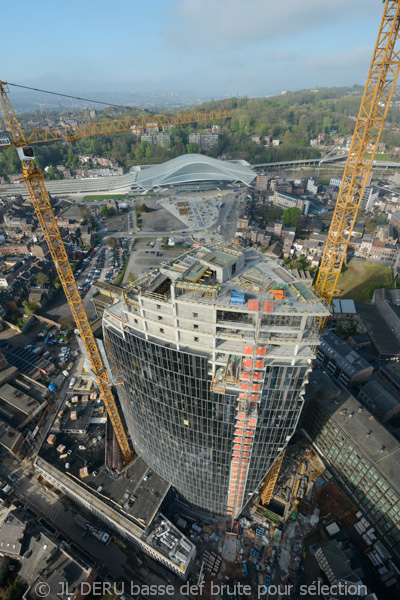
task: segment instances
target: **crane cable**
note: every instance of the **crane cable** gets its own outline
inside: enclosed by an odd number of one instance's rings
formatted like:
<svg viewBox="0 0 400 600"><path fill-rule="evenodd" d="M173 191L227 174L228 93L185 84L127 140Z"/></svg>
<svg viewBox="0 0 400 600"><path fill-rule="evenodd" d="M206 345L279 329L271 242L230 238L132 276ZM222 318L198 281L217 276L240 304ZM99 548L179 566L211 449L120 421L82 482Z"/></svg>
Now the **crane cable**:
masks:
<svg viewBox="0 0 400 600"><path fill-rule="evenodd" d="M67 94L60 93L22 85L9 82L3 82L4 86L5 85L16 87L29 90L67 98L93 103L100 104L111 107L122 108L126 110L134 110L134 109L143 111L152 115L159 114L163 115L167 115L170 113L156 113L145 108L139 108L131 106L127 106L110 103L96 100L89 99Z"/></svg>

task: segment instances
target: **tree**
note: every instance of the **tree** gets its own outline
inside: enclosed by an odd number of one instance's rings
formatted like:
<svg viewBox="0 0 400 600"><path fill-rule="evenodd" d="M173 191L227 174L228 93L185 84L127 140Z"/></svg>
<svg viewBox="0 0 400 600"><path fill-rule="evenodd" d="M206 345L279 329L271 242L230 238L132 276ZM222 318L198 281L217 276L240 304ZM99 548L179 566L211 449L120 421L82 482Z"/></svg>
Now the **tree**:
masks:
<svg viewBox="0 0 400 600"><path fill-rule="evenodd" d="M284 210L282 216L284 223L286 227L294 226L298 228L301 223L302 218L301 217L301 210L297 207L291 207L289 208Z"/></svg>
<svg viewBox="0 0 400 600"><path fill-rule="evenodd" d="M74 319L71 315L67 314L59 318L58 322L63 330L71 330L75 328L75 323Z"/></svg>
<svg viewBox="0 0 400 600"><path fill-rule="evenodd" d="M45 286L48 282L48 276L46 273L40 272L42 273L38 273L36 277L36 282L38 285L42 285Z"/></svg>
<svg viewBox="0 0 400 600"><path fill-rule="evenodd" d="M30 301L26 300L25 299L22 303L24 307L25 311L28 316L30 316L38 311L40 307L39 306L38 302L35 300Z"/></svg>
<svg viewBox="0 0 400 600"><path fill-rule="evenodd" d="M110 216L110 212L109 208L105 205L103 205L100 210L100 212L101 216L108 217Z"/></svg>
<svg viewBox="0 0 400 600"><path fill-rule="evenodd" d="M198 151L198 147L196 144L189 142L186 146L186 152L189 154L193 153L197 153Z"/></svg>
<svg viewBox="0 0 400 600"><path fill-rule="evenodd" d="M109 236L106 240L107 247L108 246L112 248L115 248L117 241L115 237L111 236Z"/></svg>

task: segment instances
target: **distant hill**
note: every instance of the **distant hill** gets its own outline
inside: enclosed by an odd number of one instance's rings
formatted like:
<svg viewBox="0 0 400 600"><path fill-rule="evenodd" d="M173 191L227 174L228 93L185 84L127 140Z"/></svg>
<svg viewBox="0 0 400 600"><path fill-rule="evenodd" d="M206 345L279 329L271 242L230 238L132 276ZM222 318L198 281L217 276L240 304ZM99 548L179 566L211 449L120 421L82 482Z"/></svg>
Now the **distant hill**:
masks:
<svg viewBox="0 0 400 600"><path fill-rule="evenodd" d="M196 106L196 110L224 107L231 113L231 119L217 123L221 126L218 145L205 154L215 157L223 155L246 159L251 163L271 162L311 158L321 156L321 149L310 146L310 140L316 139L319 134L324 134L324 144L329 146L335 138L345 138L352 134L363 92L362 86L339 88L319 88L315 90L303 90L266 98L234 98L212 101ZM189 142L189 134L195 132L200 133L215 123L204 123L177 127L169 131L171 142L165 147L159 145L153 146L130 133L81 139L77 143L74 150L61 143L37 147L38 164L42 167L63 164L72 168L78 165L77 152L114 158L127 169L136 164L150 164L159 163L183 154L200 150ZM387 123L381 139L387 143L389 150L400 145L400 113L395 106L389 110ZM0 174L19 172L20 166L16 154L11 148L0 153ZM132 112L114 108L107 108L96 115L95 120L101 121L132 116ZM30 118L58 121L60 113L53 112L20 115L25 122ZM80 121L89 119L89 111L68 112ZM279 147L265 146L265 137L280 141ZM260 144L253 140L254 136L260 136ZM133 115L139 115L141 111L135 110Z"/></svg>

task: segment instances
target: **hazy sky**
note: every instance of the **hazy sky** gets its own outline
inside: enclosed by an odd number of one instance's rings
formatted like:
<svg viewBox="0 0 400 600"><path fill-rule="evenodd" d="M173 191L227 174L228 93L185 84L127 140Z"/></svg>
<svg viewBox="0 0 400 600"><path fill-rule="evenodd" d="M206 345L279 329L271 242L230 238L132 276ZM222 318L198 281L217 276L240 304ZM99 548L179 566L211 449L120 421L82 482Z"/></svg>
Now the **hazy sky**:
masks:
<svg viewBox="0 0 400 600"><path fill-rule="evenodd" d="M215 97L240 93L261 96L309 87L363 84L366 77L382 14L383 6L379 0L208 0L86 0L61 2L46 0L21 0L17 2L4 2L1 10L2 24L2 42L0 80L68 92L165 90L211 94Z"/></svg>

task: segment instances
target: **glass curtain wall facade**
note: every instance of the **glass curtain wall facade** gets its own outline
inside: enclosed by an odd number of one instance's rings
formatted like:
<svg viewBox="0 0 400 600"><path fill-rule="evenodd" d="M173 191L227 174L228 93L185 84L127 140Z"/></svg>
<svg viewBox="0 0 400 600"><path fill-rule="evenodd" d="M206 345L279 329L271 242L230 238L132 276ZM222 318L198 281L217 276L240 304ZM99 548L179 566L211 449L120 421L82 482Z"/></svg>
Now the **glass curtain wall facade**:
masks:
<svg viewBox="0 0 400 600"><path fill-rule="evenodd" d="M105 347L113 374L123 384L118 389L124 414L135 450L159 475L171 483L190 504L215 514L237 515L260 484L294 432L301 412L305 384L318 340L315 330L315 317L328 312L308 290L294 291L282 284L265 301L254 283L256 277L272 286L278 270L277 264L255 253L249 267L246 263L246 251L235 246L214 251L202 247L163 267L161 271L134 284L124 301L105 310L103 321ZM239 290L245 273L252 279L252 293ZM252 269L257 259L261 262L258 272ZM266 270L262 280L258 275L261 268ZM291 276L280 267L285 279Z"/></svg>

